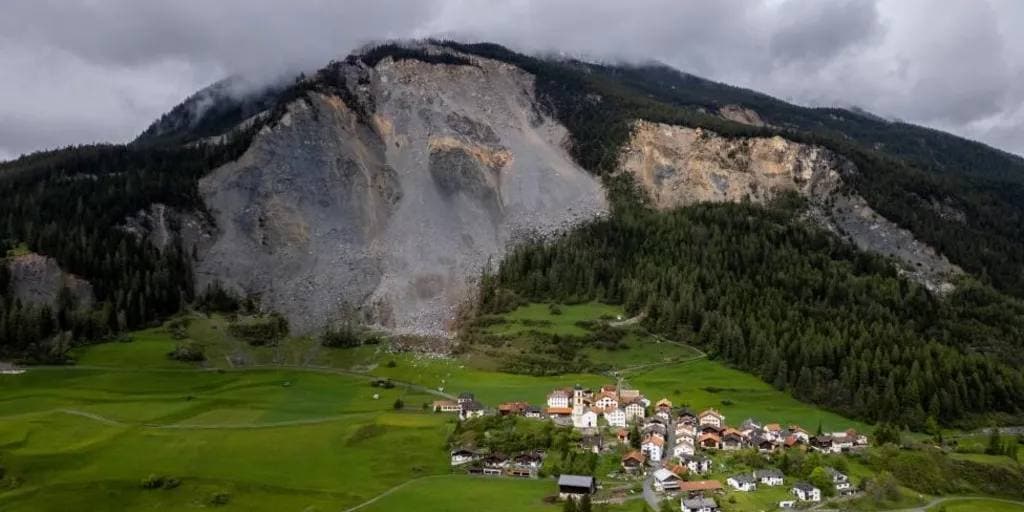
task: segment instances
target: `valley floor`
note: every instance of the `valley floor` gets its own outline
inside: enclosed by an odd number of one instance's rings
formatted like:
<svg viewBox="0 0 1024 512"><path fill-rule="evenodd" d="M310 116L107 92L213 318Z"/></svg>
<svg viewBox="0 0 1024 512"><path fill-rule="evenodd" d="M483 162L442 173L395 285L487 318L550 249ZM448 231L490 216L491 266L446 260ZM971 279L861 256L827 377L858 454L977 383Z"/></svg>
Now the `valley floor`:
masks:
<svg viewBox="0 0 1024 512"><path fill-rule="evenodd" d="M470 353L458 359L388 352L385 344L329 350L310 338L290 338L273 347L252 347L228 336L224 318L192 315L186 336L206 344L207 362L197 365L167 358L178 342L165 327L134 333L132 342L103 344L75 349L76 367L35 367L20 375L0 375L0 511L113 510L186 510L211 508L248 511L399 510L414 507L421 512L487 510L516 512L557 511L562 507L547 500L557 489L551 479L517 480L450 474L447 440L456 426L453 416L425 412L431 401L470 390L487 406L518 399L540 404L551 389L579 384L596 387L622 378L654 399L665 397L695 409L715 407L737 423L749 416L831 430L870 427L797 401L751 376L709 360L693 348L651 339L633 339L621 353L599 353L613 365L600 372L549 376L514 375L490 369L486 358ZM772 509L786 493L726 494L729 511ZM944 502L947 511L989 510L985 501ZM644 504L628 495L624 504L598 506L597 510L640 511ZM392 378L393 389L372 386L379 378ZM608 486L630 486L629 482L608 482Z"/></svg>

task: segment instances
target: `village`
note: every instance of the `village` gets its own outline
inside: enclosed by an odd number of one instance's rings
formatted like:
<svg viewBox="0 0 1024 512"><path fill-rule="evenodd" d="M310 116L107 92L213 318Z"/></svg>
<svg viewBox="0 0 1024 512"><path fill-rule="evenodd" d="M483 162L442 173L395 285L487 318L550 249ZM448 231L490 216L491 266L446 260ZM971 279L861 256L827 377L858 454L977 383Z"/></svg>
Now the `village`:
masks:
<svg viewBox="0 0 1024 512"><path fill-rule="evenodd" d="M556 427L577 433L576 450L616 458L617 469L609 475L610 485L625 482L642 482L642 496L654 510L660 510L665 500L673 500L683 512L716 512L721 510L720 498L727 492L753 493L760 488L789 487L788 497L774 504L779 508L804 508L831 496L849 497L857 492L849 476L834 467L822 467L825 477L812 481L792 478L776 467L765 467L714 478L716 457L731 453L756 453L767 462L786 451L831 455L860 452L868 447L868 438L852 429L835 432L809 432L801 426L759 422L753 418L744 419L736 426L731 426L724 415L712 407L697 413L663 398L653 403L638 390L606 385L595 391L578 386L550 391L543 407L525 402L504 402L490 409L477 401L472 393L462 393L454 400L440 400L433 403L434 412L455 414L463 422L487 416L512 417L551 423ZM594 500L604 485L592 474L545 474L543 469L546 453L542 448L515 453L497 453L471 446L451 446L451 467L471 474L524 478L557 477L557 493L560 500Z"/></svg>

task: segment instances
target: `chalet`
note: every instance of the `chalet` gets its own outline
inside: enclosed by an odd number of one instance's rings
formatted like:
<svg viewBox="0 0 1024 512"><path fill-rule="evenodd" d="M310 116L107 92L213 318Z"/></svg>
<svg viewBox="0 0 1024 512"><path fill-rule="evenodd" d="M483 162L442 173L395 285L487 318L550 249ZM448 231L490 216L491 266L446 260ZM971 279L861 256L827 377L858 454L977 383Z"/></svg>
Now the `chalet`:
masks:
<svg viewBox="0 0 1024 512"><path fill-rule="evenodd" d="M817 502L821 500L821 490L806 482L797 482L792 489L792 494L802 501Z"/></svg>
<svg viewBox="0 0 1024 512"><path fill-rule="evenodd" d="M810 437L808 444L811 449L817 451L825 453L833 453L833 437L829 435L821 435L819 436L814 436Z"/></svg>
<svg viewBox="0 0 1024 512"><path fill-rule="evenodd" d="M832 451L834 453L845 453L851 451L854 447L857 439L844 433L838 436L833 436Z"/></svg>
<svg viewBox="0 0 1024 512"><path fill-rule="evenodd" d="M627 424L625 410L616 407L612 409L605 409L603 416L608 425L614 427L625 427Z"/></svg>
<svg viewBox="0 0 1024 512"><path fill-rule="evenodd" d="M666 427L659 423L653 422L645 424L642 430L642 434L656 434L662 437L666 437L667 431Z"/></svg>
<svg viewBox="0 0 1024 512"><path fill-rule="evenodd" d="M755 470L753 472L753 478L760 484L773 487L783 485L784 477L783 473L779 469L769 468L771 469Z"/></svg>
<svg viewBox="0 0 1024 512"><path fill-rule="evenodd" d="M466 464L477 460L479 457L475 451L464 448L454 450L450 452L451 461L451 465L456 466Z"/></svg>
<svg viewBox="0 0 1024 512"><path fill-rule="evenodd" d="M700 453L696 453L689 456L681 457L681 461L687 466L690 472L700 474L704 474L711 470L712 460L708 457Z"/></svg>
<svg viewBox="0 0 1024 512"><path fill-rule="evenodd" d="M671 414L669 410L665 409L658 409L655 413L655 417L662 420L667 422L671 420Z"/></svg>
<svg viewBox="0 0 1024 512"><path fill-rule="evenodd" d="M712 408L701 412L698 416L699 425L704 426L708 425L718 427L722 427L724 424L725 417L716 410Z"/></svg>
<svg viewBox="0 0 1024 512"><path fill-rule="evenodd" d="M696 416L693 412L686 408L682 408L676 412L677 424L696 424L697 420Z"/></svg>
<svg viewBox="0 0 1024 512"><path fill-rule="evenodd" d="M660 468L654 472L653 476L654 480L654 488L659 492L676 491L680 489L681 478L676 474L669 470L664 468Z"/></svg>
<svg viewBox="0 0 1024 512"><path fill-rule="evenodd" d="M703 425L698 429L699 434L714 434L720 436L724 433L725 429L724 427L711 425Z"/></svg>
<svg viewBox="0 0 1024 512"><path fill-rule="evenodd" d="M567 418L571 416L573 411L571 407L549 407L546 409L546 413L550 418L555 419L560 417Z"/></svg>
<svg viewBox="0 0 1024 512"><path fill-rule="evenodd" d="M711 450L716 450L721 448L721 438L717 434L711 433L706 434L702 434L698 439L698 443L702 449Z"/></svg>
<svg viewBox="0 0 1024 512"><path fill-rule="evenodd" d="M658 401L655 405L655 409L660 411L664 410L671 413L672 404L673 403L666 398L662 398L662 399Z"/></svg>
<svg viewBox="0 0 1024 512"><path fill-rule="evenodd" d="M788 427L789 435L794 436L801 440L802 443L807 443L810 437L808 432L798 425L793 424Z"/></svg>
<svg viewBox="0 0 1024 512"><path fill-rule="evenodd" d="M681 501L682 512L718 512L719 510L718 505L713 498L695 497L693 498L683 498Z"/></svg>
<svg viewBox="0 0 1024 512"><path fill-rule="evenodd" d="M508 457L500 453L494 453L483 457L482 462L485 467L500 468L504 468L508 466L509 462Z"/></svg>
<svg viewBox="0 0 1024 512"><path fill-rule="evenodd" d="M468 392L463 392L458 395L457 400L459 404L464 404L472 402L475 400L475 394Z"/></svg>
<svg viewBox="0 0 1024 512"><path fill-rule="evenodd" d="M645 407L640 401L635 401L627 404L624 409L627 421L633 422L636 419L644 420L646 413Z"/></svg>
<svg viewBox="0 0 1024 512"><path fill-rule="evenodd" d="M645 439L641 445L641 449L651 461L656 462L660 461L662 457L664 445L664 439L656 435L652 435Z"/></svg>
<svg viewBox="0 0 1024 512"><path fill-rule="evenodd" d="M826 467L825 470L835 487L835 489L841 493L852 490L852 485L847 475L831 467Z"/></svg>
<svg viewBox="0 0 1024 512"><path fill-rule="evenodd" d="M699 480L697 481L692 481L682 482L680 485L680 490L693 495L711 492L720 492L724 490L722 484L716 480Z"/></svg>
<svg viewBox="0 0 1024 512"><path fill-rule="evenodd" d="M433 407L434 412L453 413L462 413L462 406L458 402L451 400L438 400L433 402Z"/></svg>
<svg viewBox="0 0 1024 512"><path fill-rule="evenodd" d="M627 473L634 474L643 473L646 461L646 457L642 452L633 450L622 457L621 462L622 469Z"/></svg>
<svg viewBox="0 0 1024 512"><path fill-rule="evenodd" d="M729 477L726 481L727 484L737 490L745 492L755 491L757 487L757 482L753 476L746 474L740 474Z"/></svg>
<svg viewBox="0 0 1024 512"><path fill-rule="evenodd" d="M763 431L765 436L773 440L781 438L782 429L779 423L771 423L766 425L765 424Z"/></svg>
<svg viewBox="0 0 1024 512"><path fill-rule="evenodd" d="M498 411L499 415L504 416L523 415L529 406L526 402L506 402L498 405Z"/></svg>
<svg viewBox="0 0 1024 512"><path fill-rule="evenodd" d="M586 476L563 474L558 478L559 498L563 500L572 499L580 499L584 496L592 495L596 490L596 483L594 478L590 476Z"/></svg>
<svg viewBox="0 0 1024 512"><path fill-rule="evenodd" d="M547 404L548 408L569 408L571 400L571 393L565 390L554 390L547 397Z"/></svg>
<svg viewBox="0 0 1024 512"><path fill-rule="evenodd" d="M743 438L741 434L734 429L728 428L720 439L720 448L723 450L740 450L743 446Z"/></svg>
<svg viewBox="0 0 1024 512"><path fill-rule="evenodd" d="M485 407L479 402L475 400L462 404L462 419L468 419L476 417L480 417L484 415L486 411Z"/></svg>
<svg viewBox="0 0 1024 512"><path fill-rule="evenodd" d="M769 439L765 438L753 438L751 444L757 448L760 453L773 453L777 447L777 443Z"/></svg>
<svg viewBox="0 0 1024 512"><path fill-rule="evenodd" d="M513 458L512 461L514 465L523 468L533 468L535 469L540 467L543 461L543 453L534 451L535 452L525 452L518 455Z"/></svg>
<svg viewBox="0 0 1024 512"><path fill-rule="evenodd" d="M543 417L543 412L540 407L531 405L532 406L528 406L524 412L524 416L528 418L539 419Z"/></svg>
<svg viewBox="0 0 1024 512"><path fill-rule="evenodd" d="M795 435L790 435L784 439L783 445L787 448L793 448L806 443L799 436Z"/></svg>
<svg viewBox="0 0 1024 512"><path fill-rule="evenodd" d="M617 396L614 392L602 392L594 402L594 406L600 408L607 410L610 409L618 409L619 403Z"/></svg>

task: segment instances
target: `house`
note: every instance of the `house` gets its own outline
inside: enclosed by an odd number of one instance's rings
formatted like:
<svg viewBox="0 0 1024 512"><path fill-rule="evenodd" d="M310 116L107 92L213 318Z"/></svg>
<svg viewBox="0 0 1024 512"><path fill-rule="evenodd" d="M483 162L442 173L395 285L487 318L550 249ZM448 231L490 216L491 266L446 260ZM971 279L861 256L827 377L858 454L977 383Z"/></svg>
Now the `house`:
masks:
<svg viewBox="0 0 1024 512"><path fill-rule="evenodd" d="M784 441L783 445L787 448L793 448L797 446L806 443L799 436L795 435L789 435Z"/></svg>
<svg viewBox="0 0 1024 512"><path fill-rule="evenodd" d="M571 396L569 392L565 390L553 390L547 397L547 404L548 408L569 408L570 406Z"/></svg>
<svg viewBox="0 0 1024 512"><path fill-rule="evenodd" d="M758 451L761 453L772 453L777 449L777 444L773 441L766 438L758 438L753 440L752 439L752 444L757 447Z"/></svg>
<svg viewBox="0 0 1024 512"><path fill-rule="evenodd" d="M780 438L782 430L781 425L777 423L772 423L765 425L763 430L764 434L767 438L775 440Z"/></svg>
<svg viewBox="0 0 1024 512"><path fill-rule="evenodd" d="M434 412L453 413L462 413L462 406L458 402L451 400L438 400L433 402L433 407Z"/></svg>
<svg viewBox="0 0 1024 512"><path fill-rule="evenodd" d="M689 470L687 466L679 464L671 464L664 467L679 476L681 478L689 472Z"/></svg>
<svg viewBox="0 0 1024 512"><path fill-rule="evenodd" d="M546 409L546 413L550 418L555 419L561 417L566 418L571 416L573 411L571 407L549 407Z"/></svg>
<svg viewBox="0 0 1024 512"><path fill-rule="evenodd" d="M468 419L485 415L485 407L479 402L474 400L463 404L462 405L462 419Z"/></svg>
<svg viewBox="0 0 1024 512"><path fill-rule="evenodd" d="M679 438L673 448L673 456L677 458L681 458L685 456L693 455L696 451L691 438Z"/></svg>
<svg viewBox="0 0 1024 512"><path fill-rule="evenodd" d="M626 414L624 410L616 407L612 409L605 409L603 416L608 425L614 427L624 427L627 425Z"/></svg>
<svg viewBox="0 0 1024 512"><path fill-rule="evenodd" d="M675 428L675 434L677 438L682 437L694 438L697 434L696 426L692 423L685 423L677 421Z"/></svg>
<svg viewBox="0 0 1024 512"><path fill-rule="evenodd" d="M655 405L655 409L658 411L665 411L670 416L673 403L666 398L661 398Z"/></svg>
<svg viewBox="0 0 1024 512"><path fill-rule="evenodd" d="M631 422L637 419L644 420L646 413L645 407L640 401L635 401L627 404L624 409L627 421Z"/></svg>
<svg viewBox="0 0 1024 512"><path fill-rule="evenodd" d="M759 483L764 485L773 487L782 485L784 475L779 469L769 468L771 469L755 470L753 472L753 478Z"/></svg>
<svg viewBox="0 0 1024 512"><path fill-rule="evenodd" d="M664 439L656 435L651 435L641 444L641 449L651 461L656 462L660 461L662 457L664 444Z"/></svg>
<svg viewBox="0 0 1024 512"><path fill-rule="evenodd" d="M570 499L580 499L584 496L592 495L596 490L596 483L594 477L588 476L561 474L558 480L559 494L559 498L563 500Z"/></svg>
<svg viewBox="0 0 1024 512"><path fill-rule="evenodd" d="M452 451L450 454L452 467L472 462L478 459L478 455L475 451L464 448L460 448Z"/></svg>
<svg viewBox="0 0 1024 512"><path fill-rule="evenodd" d="M716 410L712 408L699 413L698 418L699 424L702 426L708 425L718 427L722 427L724 424L725 417Z"/></svg>
<svg viewBox="0 0 1024 512"><path fill-rule="evenodd" d="M645 424L642 430L642 434L656 434L664 438L667 432L665 426L660 423L654 422L649 423Z"/></svg>
<svg viewBox="0 0 1024 512"><path fill-rule="evenodd" d="M709 425L702 425L698 430L698 434L707 434L712 433L716 435L720 436L725 432L725 428L719 426Z"/></svg>
<svg viewBox="0 0 1024 512"><path fill-rule="evenodd" d="M703 449L711 449L716 450L721 448L721 439L717 434L711 433L701 435L698 439L699 446Z"/></svg>
<svg viewBox="0 0 1024 512"><path fill-rule="evenodd" d="M852 485L847 475L831 467L824 468L834 485L836 490L841 493L845 493L845 491L852 491Z"/></svg>
<svg viewBox="0 0 1024 512"><path fill-rule="evenodd" d="M843 433L842 435L837 436L833 436L833 440L832 451L835 453L845 453L852 450L856 443L856 438Z"/></svg>
<svg viewBox="0 0 1024 512"><path fill-rule="evenodd" d="M670 470L664 468L660 468L654 472L654 488L659 492L676 491L680 489L681 478Z"/></svg>
<svg viewBox="0 0 1024 512"><path fill-rule="evenodd" d="M618 409L619 403L616 393L612 392L602 392L594 402L594 406L600 408L607 410L610 409Z"/></svg>
<svg viewBox="0 0 1024 512"><path fill-rule="evenodd" d="M646 462L646 457L642 452L634 450L623 456L621 460L621 466L626 473L635 474L644 472L644 466Z"/></svg>
<svg viewBox="0 0 1024 512"><path fill-rule="evenodd" d="M676 412L677 424L697 424L697 419L695 414L687 408L682 408Z"/></svg>
<svg viewBox="0 0 1024 512"><path fill-rule="evenodd" d="M789 435L794 436L799 439L800 439L802 443L808 443L810 437L808 432L798 425L795 424L788 427Z"/></svg>
<svg viewBox="0 0 1024 512"><path fill-rule="evenodd" d="M682 482L680 485L680 490L685 492L694 494L710 492L720 492L724 490L722 484L716 480L701 480L697 481L692 481Z"/></svg>
<svg viewBox="0 0 1024 512"><path fill-rule="evenodd" d="M720 448L723 450L740 450L743 446L743 438L741 434L734 429L728 428L720 439Z"/></svg>
<svg viewBox="0 0 1024 512"><path fill-rule="evenodd" d="M729 477L726 481L727 484L737 490L746 492L755 491L757 487L757 482L753 476L746 474L740 474Z"/></svg>
<svg viewBox="0 0 1024 512"><path fill-rule="evenodd" d="M616 433L617 439L620 444L624 444L628 443L629 439L629 431L624 428L620 428Z"/></svg>
<svg viewBox="0 0 1024 512"><path fill-rule="evenodd" d="M600 389L600 393L602 394L607 393L617 394L618 393L617 386L615 385L607 384L602 386Z"/></svg>
<svg viewBox="0 0 1024 512"><path fill-rule="evenodd" d="M472 402L475 400L474 394L469 392L463 392L458 395L457 400L459 404L464 404Z"/></svg>
<svg viewBox="0 0 1024 512"><path fill-rule="evenodd" d="M529 406L526 402L507 402L499 404L498 409L499 415L504 416L519 415L523 415Z"/></svg>
<svg viewBox="0 0 1024 512"><path fill-rule="evenodd" d="M533 451L531 452L525 452L518 455L512 459L514 464L520 467L539 468L543 461L543 452Z"/></svg>
<svg viewBox="0 0 1024 512"><path fill-rule="evenodd" d="M641 396L639 390L633 389L623 389L619 391L619 395L620 403L633 401L638 400Z"/></svg>
<svg viewBox="0 0 1024 512"><path fill-rule="evenodd" d="M683 498L681 501L682 512L718 512L719 509L714 499L701 497L697 497L693 498Z"/></svg>
<svg viewBox="0 0 1024 512"><path fill-rule="evenodd" d="M524 412L524 417L534 419L539 419L543 417L543 412L540 407L531 405L532 406L528 406Z"/></svg>
<svg viewBox="0 0 1024 512"><path fill-rule="evenodd" d="M819 436L811 436L808 442L810 449L825 453L833 453L833 438L829 435L823 435Z"/></svg>
<svg viewBox="0 0 1024 512"><path fill-rule="evenodd" d="M671 420L671 415L669 410L665 409L658 409L655 413L655 417L664 421L667 422Z"/></svg>
<svg viewBox="0 0 1024 512"><path fill-rule="evenodd" d="M681 457L681 461L687 466L690 472L700 474L704 474L711 470L711 466L712 462L710 458L700 453L697 453L689 456Z"/></svg>
<svg viewBox="0 0 1024 512"><path fill-rule="evenodd" d="M792 489L792 494L802 501L806 501L817 502L821 500L821 490L806 482L797 482Z"/></svg>

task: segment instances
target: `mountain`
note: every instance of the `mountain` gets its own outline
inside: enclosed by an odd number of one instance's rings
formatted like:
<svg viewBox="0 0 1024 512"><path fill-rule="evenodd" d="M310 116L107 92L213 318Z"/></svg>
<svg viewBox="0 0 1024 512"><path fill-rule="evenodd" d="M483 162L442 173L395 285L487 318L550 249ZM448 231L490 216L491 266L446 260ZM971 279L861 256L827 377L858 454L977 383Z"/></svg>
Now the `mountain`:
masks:
<svg viewBox="0 0 1024 512"><path fill-rule="evenodd" d="M424 41L371 47L287 84L252 87L232 78L199 92L160 118L131 144L88 146L34 154L0 166L0 194L14 199L0 205L0 249L47 257L46 300L26 304L11 290L34 286L12 270L15 258L0 267L0 356L40 360L64 359L68 338L84 343L148 324L191 305L245 304L286 318L294 333L312 333L339 323L363 323L397 333L454 336L459 323L530 300L603 300L621 303L654 331L695 340L713 354L797 395L861 417L921 424L927 415L948 422L983 413L1019 414L1024 406L1020 354L1024 325L1024 162L1019 157L944 133L848 110L805 108L658 65L609 65L526 56L492 44ZM66 281L89 295L63 293Z"/></svg>

